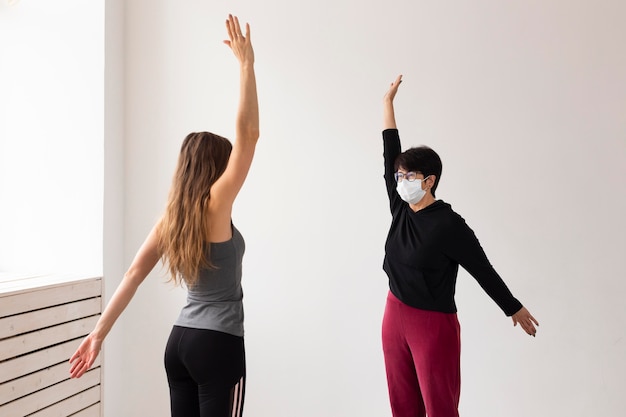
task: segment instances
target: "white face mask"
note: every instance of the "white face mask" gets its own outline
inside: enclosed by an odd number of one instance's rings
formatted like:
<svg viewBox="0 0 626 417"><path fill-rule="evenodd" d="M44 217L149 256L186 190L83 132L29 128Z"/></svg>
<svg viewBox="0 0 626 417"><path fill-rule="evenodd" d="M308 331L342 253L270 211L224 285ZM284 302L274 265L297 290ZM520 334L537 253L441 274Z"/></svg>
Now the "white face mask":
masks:
<svg viewBox="0 0 626 417"><path fill-rule="evenodd" d="M409 181L405 179L397 183L397 187L396 189L401 198L405 201L410 204L416 204L426 195L426 191L422 189L422 182L429 177L422 179L416 179L413 181Z"/></svg>

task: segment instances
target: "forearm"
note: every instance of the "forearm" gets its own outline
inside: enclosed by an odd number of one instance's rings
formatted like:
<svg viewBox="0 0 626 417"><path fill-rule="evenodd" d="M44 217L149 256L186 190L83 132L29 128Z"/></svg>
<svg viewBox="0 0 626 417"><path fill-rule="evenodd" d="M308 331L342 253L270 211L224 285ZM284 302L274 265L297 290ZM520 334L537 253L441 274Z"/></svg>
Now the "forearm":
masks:
<svg viewBox="0 0 626 417"><path fill-rule="evenodd" d="M388 180L393 182L393 186L395 190L395 180L393 175L395 171L394 167L396 158L401 152L401 145L398 130L394 128L388 128L382 131L383 141L383 154L385 170L385 176L388 177Z"/></svg>
<svg viewBox="0 0 626 417"><path fill-rule="evenodd" d="M136 292L137 289L157 263L159 259L157 230L159 226L154 226L150 233L138 251L131 265L113 295L97 323L92 334L95 338L102 340L107 336L116 321L130 302Z"/></svg>
<svg viewBox="0 0 626 417"><path fill-rule="evenodd" d="M104 340L119 317L128 305L136 292L138 285L133 283L131 279L126 274L109 302L105 308L92 333L99 340Z"/></svg>
<svg viewBox="0 0 626 417"><path fill-rule="evenodd" d="M522 306L521 302L514 297L509 289L497 272L490 267L488 268L484 267L484 272L475 272L476 275L472 274L486 293L499 307L507 316L511 316L521 308Z"/></svg>
<svg viewBox="0 0 626 417"><path fill-rule="evenodd" d="M457 259L460 265L472 275L483 289L496 304L504 311L507 316L511 316L522 307L521 303L515 298L503 280L493 267L487 257L475 234L464 221L459 221L458 225L454 232L450 235L451 246L455 248L453 258Z"/></svg>
<svg viewBox="0 0 626 417"><path fill-rule="evenodd" d="M240 98L236 124L236 134L238 139L243 140L249 140L256 141L259 136L259 114L256 81L254 67L253 63L249 62L243 62L240 68Z"/></svg>
<svg viewBox="0 0 626 417"><path fill-rule="evenodd" d="M120 315L131 300L139 284L143 280L139 279L133 279L127 272L122 282L116 290L113 296L96 325L94 330L86 337L85 337L76 351L70 359L70 374L71 378L80 378L94 363L101 349L104 339L107 335Z"/></svg>
<svg viewBox="0 0 626 417"><path fill-rule="evenodd" d="M383 129L395 129L397 128L396 124L393 100L385 97L383 104Z"/></svg>
<svg viewBox="0 0 626 417"><path fill-rule="evenodd" d="M396 190L396 186L397 184L394 177L394 171L395 159L401 152L400 138L397 129L386 129L382 132L383 140L384 176L387 192L390 202L390 207L393 214L394 210L394 207L401 202L400 198Z"/></svg>

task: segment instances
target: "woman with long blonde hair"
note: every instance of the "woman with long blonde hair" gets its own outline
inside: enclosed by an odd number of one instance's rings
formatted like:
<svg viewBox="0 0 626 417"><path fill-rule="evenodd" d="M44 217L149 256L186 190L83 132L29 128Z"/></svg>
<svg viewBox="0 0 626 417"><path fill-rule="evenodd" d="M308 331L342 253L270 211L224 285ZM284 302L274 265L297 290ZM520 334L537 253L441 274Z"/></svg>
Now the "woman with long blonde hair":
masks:
<svg viewBox="0 0 626 417"><path fill-rule="evenodd" d="M231 221L232 206L245 180L252 162L259 133L259 121L253 51L248 23L244 37L237 17L229 15L226 24L229 39L223 42L230 47L240 64L240 95L236 126L236 138L233 146L227 139L208 132L191 133L183 141L165 213L148 235L92 332L85 338L70 360L70 376L78 379L92 366L108 333L143 281L161 258L166 263L172 282L187 286L188 299L173 327L165 352L165 364L170 390L171 416L176 417L212 417L241 416L245 389L245 357L243 335L243 313L241 279L241 264L245 247L243 238Z"/></svg>

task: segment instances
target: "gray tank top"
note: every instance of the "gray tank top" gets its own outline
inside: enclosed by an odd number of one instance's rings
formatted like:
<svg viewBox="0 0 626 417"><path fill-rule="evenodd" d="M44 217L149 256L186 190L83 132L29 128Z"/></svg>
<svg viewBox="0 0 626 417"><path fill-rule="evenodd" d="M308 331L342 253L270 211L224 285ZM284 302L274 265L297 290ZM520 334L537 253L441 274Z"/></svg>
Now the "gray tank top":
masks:
<svg viewBox="0 0 626 417"><path fill-rule="evenodd" d="M240 337L244 335L243 322L244 316L242 299L243 293L241 284L243 255L245 250L245 242L239 231L232 225L233 234L231 239L225 242L211 243L210 252L211 260L216 269L202 269L198 281L192 288L188 288L187 304L183 308L174 325L178 326L221 331Z"/></svg>

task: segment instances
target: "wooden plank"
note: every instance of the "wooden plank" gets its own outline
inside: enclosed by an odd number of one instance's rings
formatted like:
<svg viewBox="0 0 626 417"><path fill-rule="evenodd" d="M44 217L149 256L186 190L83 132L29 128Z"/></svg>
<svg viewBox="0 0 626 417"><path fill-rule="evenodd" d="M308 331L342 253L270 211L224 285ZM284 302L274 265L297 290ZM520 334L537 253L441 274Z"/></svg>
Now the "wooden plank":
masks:
<svg viewBox="0 0 626 417"><path fill-rule="evenodd" d="M86 335L94 328L99 316L93 316L86 318L55 326L34 332L0 340L0 361L1 361L44 348Z"/></svg>
<svg viewBox="0 0 626 417"><path fill-rule="evenodd" d="M0 362L0 384L13 378L31 373L59 363L68 363L68 360L78 347L83 338L73 340L25 355Z"/></svg>
<svg viewBox="0 0 626 417"><path fill-rule="evenodd" d="M11 380L0 385L0 405L4 404L63 381L69 379L69 375L70 363L63 362L58 364L28 375L22 376L16 379ZM98 357L91 368L95 368L100 366L100 357Z"/></svg>
<svg viewBox="0 0 626 417"><path fill-rule="evenodd" d="M0 317L3 317L35 310L88 298L101 296L102 284L100 279L93 279L73 283L57 287L46 288L12 295L0 294Z"/></svg>
<svg viewBox="0 0 626 417"><path fill-rule="evenodd" d="M85 280L100 279L100 277L72 275L67 274L18 276L6 275L0 278L0 295L11 295L23 292L57 286L61 286Z"/></svg>
<svg viewBox="0 0 626 417"><path fill-rule="evenodd" d="M42 410L29 415L28 417L64 417L68 416L77 417L100 417L101 404L100 403L101 389L100 384L89 389L46 408Z"/></svg>
<svg viewBox="0 0 626 417"><path fill-rule="evenodd" d="M70 379L42 390L35 393L0 406L0 416L26 416L37 411L41 410L66 398L73 396L99 384L100 380L100 368L96 368L86 373L79 379Z"/></svg>
<svg viewBox="0 0 626 417"><path fill-rule="evenodd" d="M97 297L44 309L34 311L22 314L14 315L0 319L0 339L14 336L20 334L29 332L93 315L99 314L101 309L101 297Z"/></svg>
<svg viewBox="0 0 626 417"><path fill-rule="evenodd" d="M75 414L73 414L69 417L101 417L102 410L101 409L101 402L99 402Z"/></svg>

